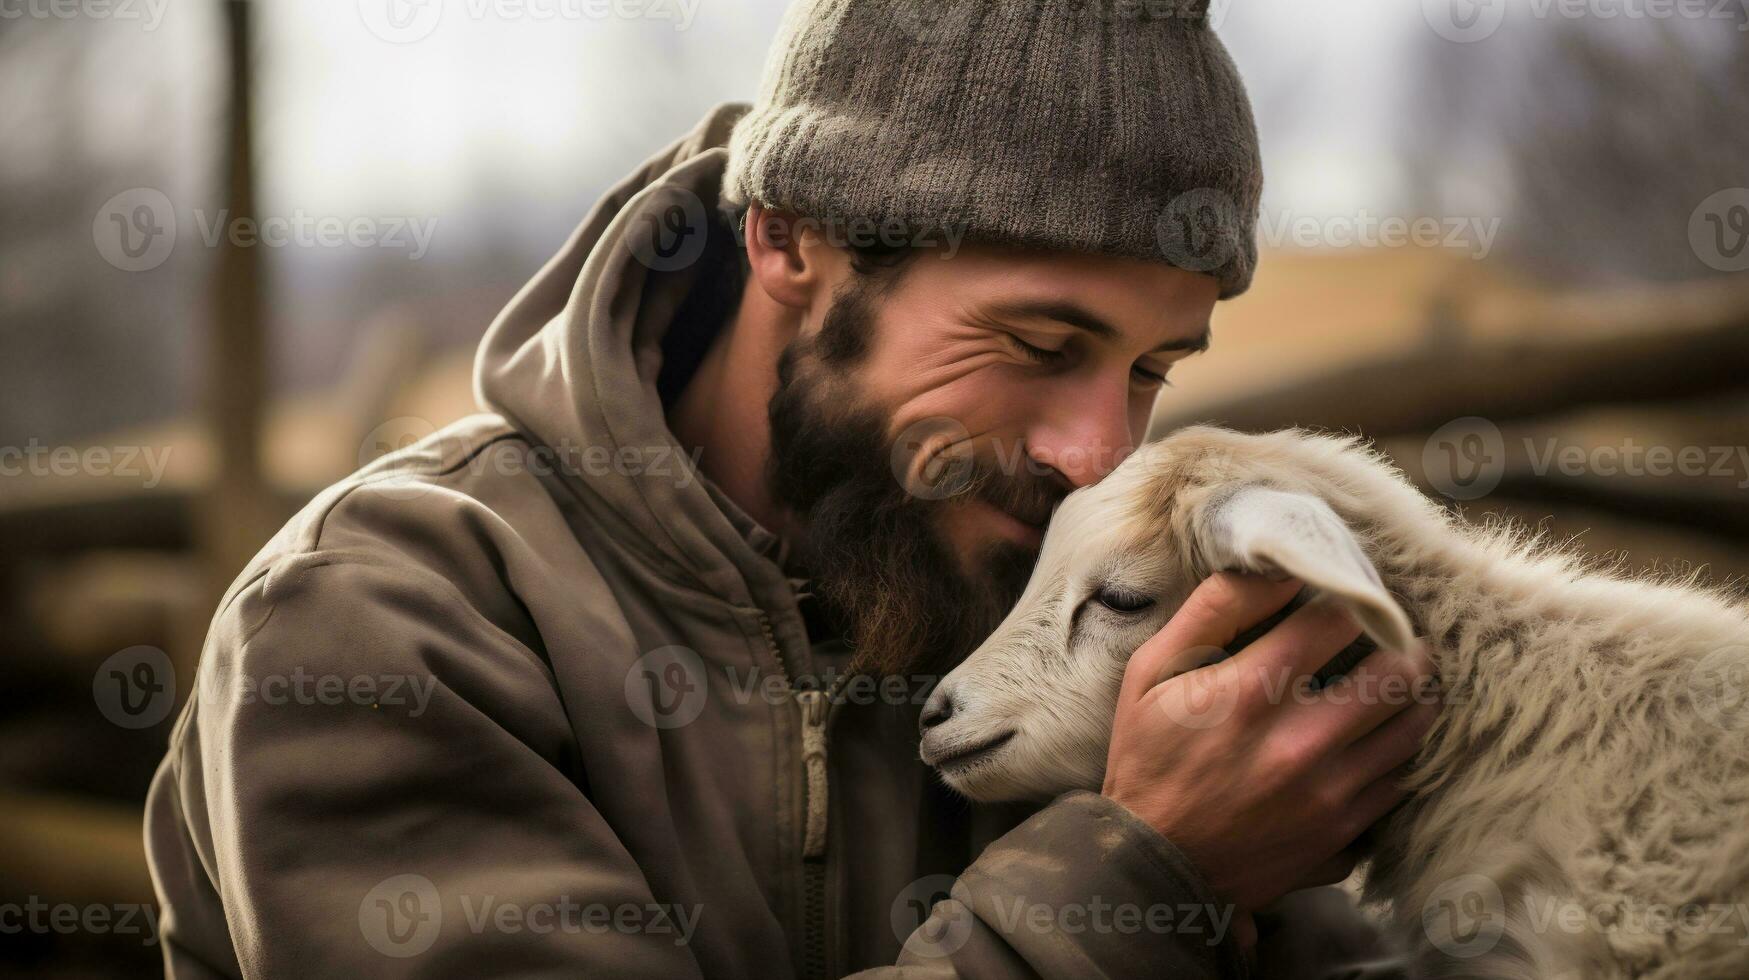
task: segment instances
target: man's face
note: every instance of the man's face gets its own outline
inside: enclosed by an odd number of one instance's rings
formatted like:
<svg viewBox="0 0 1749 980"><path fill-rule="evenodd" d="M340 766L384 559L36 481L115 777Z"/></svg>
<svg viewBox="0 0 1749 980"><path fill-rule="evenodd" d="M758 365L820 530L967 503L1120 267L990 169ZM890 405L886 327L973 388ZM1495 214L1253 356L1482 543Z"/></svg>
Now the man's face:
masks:
<svg viewBox="0 0 1749 980"><path fill-rule="evenodd" d="M947 670L995 627L1026 583L1052 506L1071 490L1098 481L1134 448L1172 365L1206 346L1208 320L1219 291L1215 279L1136 260L970 248L947 260L925 252L893 271L866 277L845 269L829 310L785 351L772 407L772 494L797 519L800 558L822 595L846 621L864 668L885 673Z"/></svg>

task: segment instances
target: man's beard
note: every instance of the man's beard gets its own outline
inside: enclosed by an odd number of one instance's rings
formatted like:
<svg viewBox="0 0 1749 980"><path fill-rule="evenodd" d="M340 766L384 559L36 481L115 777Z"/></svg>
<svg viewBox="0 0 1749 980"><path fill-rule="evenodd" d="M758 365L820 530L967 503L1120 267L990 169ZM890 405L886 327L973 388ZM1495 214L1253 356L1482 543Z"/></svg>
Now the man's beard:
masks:
<svg viewBox="0 0 1749 980"><path fill-rule="evenodd" d="M974 497L1039 524L1068 491L1061 481L1027 472L1005 474L990 460L959 454L953 494L941 500L909 493L896 466L887 413L860 400L850 367L860 358L874 324L871 289L857 282L837 298L818 336L791 342L779 361L777 390L769 405L771 429L770 484L775 500L791 514L799 536L790 542L804 571L813 578L813 590L848 633L855 650L854 669L879 676L946 673L988 636L1020 597L1037 556L1036 548L1009 541L994 542L964 561L955 554L940 525L949 508Z"/></svg>

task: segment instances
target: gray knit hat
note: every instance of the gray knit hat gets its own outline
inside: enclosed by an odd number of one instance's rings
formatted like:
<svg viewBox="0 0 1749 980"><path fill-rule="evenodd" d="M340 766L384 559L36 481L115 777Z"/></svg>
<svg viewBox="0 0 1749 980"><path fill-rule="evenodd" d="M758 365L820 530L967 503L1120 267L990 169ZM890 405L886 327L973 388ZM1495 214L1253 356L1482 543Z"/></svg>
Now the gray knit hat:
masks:
<svg viewBox="0 0 1749 980"><path fill-rule="evenodd" d="M728 205L743 206L751 200L823 221L874 220L910 229L958 229L968 240L1155 259L1220 278L1223 299L1248 288L1256 261L1255 231L1262 181L1255 124L1240 76L1208 22L1209 0L795 0L771 51L757 102L733 130L723 194Z"/></svg>

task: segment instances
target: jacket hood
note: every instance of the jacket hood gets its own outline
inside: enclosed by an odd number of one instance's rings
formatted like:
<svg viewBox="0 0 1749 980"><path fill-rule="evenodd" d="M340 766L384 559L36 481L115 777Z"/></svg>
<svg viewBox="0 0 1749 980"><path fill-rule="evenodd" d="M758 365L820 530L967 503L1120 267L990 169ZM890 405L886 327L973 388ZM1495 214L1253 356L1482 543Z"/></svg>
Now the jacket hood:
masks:
<svg viewBox="0 0 1749 980"><path fill-rule="evenodd" d="M709 236L733 233L712 218L727 162L727 136L748 106L726 103L712 110L692 131L651 158L601 198L562 248L499 314L482 341L473 367L476 399L551 454L553 477L572 493L593 520L628 524L628 537L644 541L719 597L769 608L785 580L770 556L777 541L699 475L667 425L656 382L662 363L661 341L700 273Z"/></svg>

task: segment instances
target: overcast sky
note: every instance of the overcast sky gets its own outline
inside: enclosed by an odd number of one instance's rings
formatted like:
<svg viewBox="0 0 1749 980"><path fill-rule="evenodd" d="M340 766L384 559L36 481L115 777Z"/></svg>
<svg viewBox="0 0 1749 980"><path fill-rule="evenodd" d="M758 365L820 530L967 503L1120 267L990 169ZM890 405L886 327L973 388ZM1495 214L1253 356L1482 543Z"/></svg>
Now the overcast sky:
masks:
<svg viewBox="0 0 1749 980"><path fill-rule="evenodd" d="M473 16L483 0L450 0L420 41L393 44L374 34L352 2L270 2L263 4L262 129L263 192L267 199L340 214L401 210L428 213L461 209L484 188L556 204L580 187L600 187L690 124L708 106L723 99L750 99L783 5L779 0L665 0L649 9L678 16L642 20ZM1401 206L1402 181L1392 148L1412 32L1426 29L1418 4L1395 0L1306 3L1302 0L1245 0L1230 7L1220 27L1253 91L1263 132L1270 205L1307 213L1341 213Z"/></svg>

